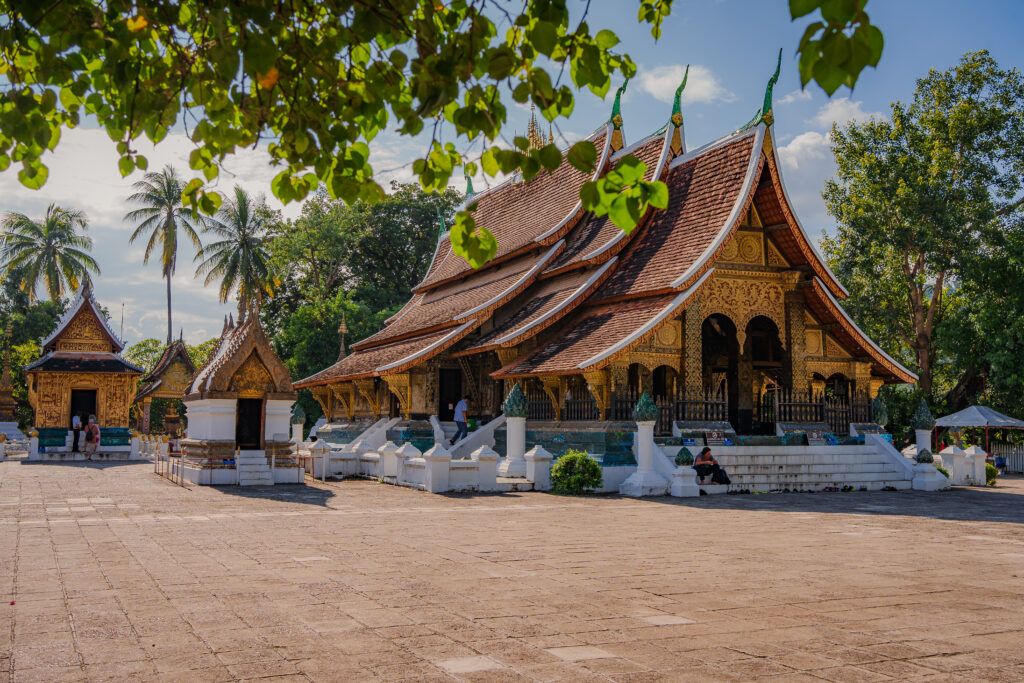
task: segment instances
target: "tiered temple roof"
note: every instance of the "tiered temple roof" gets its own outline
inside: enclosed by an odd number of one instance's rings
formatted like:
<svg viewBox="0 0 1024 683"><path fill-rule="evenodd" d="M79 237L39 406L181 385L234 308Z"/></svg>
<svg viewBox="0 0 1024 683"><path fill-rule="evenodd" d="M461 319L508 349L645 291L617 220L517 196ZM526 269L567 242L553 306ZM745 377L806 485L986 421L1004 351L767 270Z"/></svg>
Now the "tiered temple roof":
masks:
<svg viewBox="0 0 1024 683"><path fill-rule="evenodd" d="M622 132L614 119L591 135L600 155L595 176L580 173L564 160L559 168L525 183L517 177L471 198L476 223L491 229L499 243L497 258L475 271L455 253L444 236L426 275L409 302L378 333L352 346L353 353L329 368L296 383L296 388L310 387L401 372L448 351L459 358L515 346L519 355L491 375L496 378L578 374L601 367L685 311L707 283L724 251L736 248L737 230L755 213L764 231L765 271L796 271L810 311L842 345L870 360L873 375L890 382L914 382L917 377L878 347L852 321L838 302L848 294L831 272L796 217L783 185L772 127L769 89L764 112L746 127L694 150L685 150L678 105L669 124L631 146L613 149ZM631 233L622 232L607 218L586 214L578 200L581 184L610 170L629 153L646 163L648 180L663 180L669 187L669 206L664 210L650 210Z"/></svg>

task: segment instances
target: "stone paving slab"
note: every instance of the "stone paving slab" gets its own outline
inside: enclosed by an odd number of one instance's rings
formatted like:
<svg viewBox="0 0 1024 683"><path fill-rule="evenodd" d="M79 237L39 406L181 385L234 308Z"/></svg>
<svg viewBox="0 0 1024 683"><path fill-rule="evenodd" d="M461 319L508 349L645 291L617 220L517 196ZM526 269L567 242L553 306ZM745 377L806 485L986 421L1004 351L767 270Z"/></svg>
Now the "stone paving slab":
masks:
<svg viewBox="0 0 1024 683"><path fill-rule="evenodd" d="M12 459L0 464L0 668L11 681L181 680L424 681L898 681L1024 680L1024 479L1004 479L996 489L961 489L935 494L907 492L788 494L644 500L614 497L568 498L533 492L440 496L363 481L245 489L178 486L156 476L147 463L33 463Z"/></svg>

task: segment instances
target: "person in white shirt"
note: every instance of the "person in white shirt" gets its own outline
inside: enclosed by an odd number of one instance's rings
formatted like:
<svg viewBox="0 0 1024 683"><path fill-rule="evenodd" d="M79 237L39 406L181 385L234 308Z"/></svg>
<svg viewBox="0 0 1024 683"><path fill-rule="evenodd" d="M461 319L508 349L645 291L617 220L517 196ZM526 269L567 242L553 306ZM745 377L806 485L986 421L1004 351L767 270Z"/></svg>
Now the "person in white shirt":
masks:
<svg viewBox="0 0 1024 683"><path fill-rule="evenodd" d="M466 437L468 433L467 421L468 403L467 397L462 397L455 406L454 411L454 420L456 424L457 430L450 442L453 445L462 438Z"/></svg>
<svg viewBox="0 0 1024 683"><path fill-rule="evenodd" d="M79 452L80 450L79 444L80 440L80 436L82 429L82 422L80 416L76 414L72 416L72 423L73 439L72 452Z"/></svg>

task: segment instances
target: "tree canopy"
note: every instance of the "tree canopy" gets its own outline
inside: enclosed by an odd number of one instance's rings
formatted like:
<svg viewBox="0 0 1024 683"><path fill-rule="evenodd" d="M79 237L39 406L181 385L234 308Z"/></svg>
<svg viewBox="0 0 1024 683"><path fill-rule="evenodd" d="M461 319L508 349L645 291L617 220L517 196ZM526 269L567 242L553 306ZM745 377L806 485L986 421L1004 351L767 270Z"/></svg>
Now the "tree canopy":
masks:
<svg viewBox="0 0 1024 683"><path fill-rule="evenodd" d="M272 182L273 194L284 202L302 199L322 184L333 199L375 201L383 197L370 162L370 143L385 129L410 137L431 130L427 152L412 169L426 191L442 191L458 168L472 176L481 168L489 176L519 172L526 180L561 163L562 153L554 143L534 149L524 137L502 138L509 102L532 103L552 123L571 116L579 89L605 97L614 79L634 76L636 67L612 29L593 30L588 22L588 2L572 17L566 0L528 0L517 10L494 0L439 2L424 0L238 3L233 0L68 0L60 3L2 0L0 12L0 171L18 162L18 179L29 188L42 187L49 175L43 157L58 146L62 131L92 117L116 143L121 174L148 169L148 160L135 149L141 135L158 144L175 126L184 127L193 145L189 163L196 175L183 187L184 200L210 214L217 212L223 197L204 186L219 175L221 162L236 151L267 141L268 155L281 169ZM878 64L883 40L864 10L868 0L789 0L792 18L822 16L809 24L798 47L802 82L816 81L830 94L843 84L852 87L864 66ZM607 212L616 224L628 230L650 205L662 208L667 195L663 183L644 181L641 162L629 156L619 166L630 171L607 193L586 185L580 195L588 211ZM487 226L476 226L470 211L460 211L451 227L455 251L477 267L494 255L497 245ZM636 19L659 38L673 0L635 0ZM569 149L568 160L580 169L592 169L597 161L593 144L583 140Z"/></svg>
<svg viewBox="0 0 1024 683"><path fill-rule="evenodd" d="M1022 345L1022 314L1024 223L1024 79L1017 69L1002 69L986 51L967 53L954 68L932 71L918 82L910 103L892 103L890 115L833 129L833 146L838 168L837 177L827 183L823 198L838 224L837 233L823 243L831 264L852 293L847 307L869 333L919 371L921 389L934 400L940 391L955 393L952 409L984 390L984 376L993 365L1003 368L1000 381L1015 384L1021 396L1021 374L1009 361Z"/></svg>

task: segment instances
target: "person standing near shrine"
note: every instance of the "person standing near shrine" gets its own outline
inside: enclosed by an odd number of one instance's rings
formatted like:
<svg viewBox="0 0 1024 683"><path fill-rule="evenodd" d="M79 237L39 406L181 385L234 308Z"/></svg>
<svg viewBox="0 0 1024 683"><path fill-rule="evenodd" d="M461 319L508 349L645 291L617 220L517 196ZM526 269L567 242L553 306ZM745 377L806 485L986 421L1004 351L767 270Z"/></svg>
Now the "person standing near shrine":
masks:
<svg viewBox="0 0 1024 683"><path fill-rule="evenodd" d="M462 438L466 437L468 433L467 417L468 407L468 397L464 396L458 402L454 409L454 420L456 424L457 430L450 442L452 446Z"/></svg>
<svg viewBox="0 0 1024 683"><path fill-rule="evenodd" d="M90 415L85 430L85 453L90 461L95 453L96 453L99 447L101 438L100 429L96 423L96 419L94 415Z"/></svg>
<svg viewBox="0 0 1024 683"><path fill-rule="evenodd" d="M72 452L76 453L80 451L80 437L82 429L82 422L79 415L76 414L72 416L72 425L73 437Z"/></svg>

